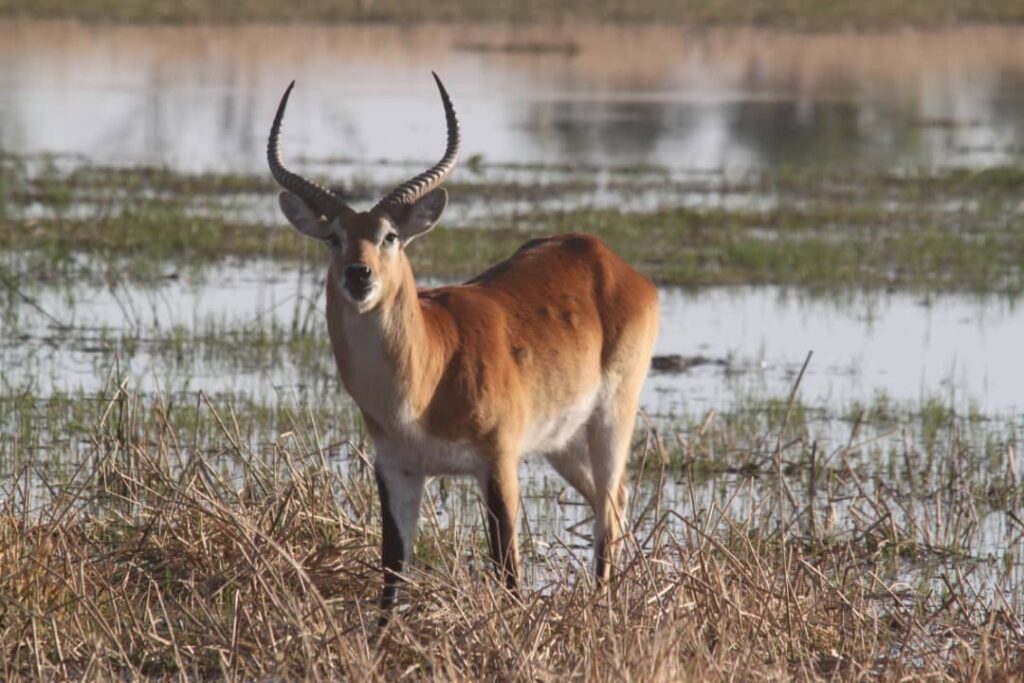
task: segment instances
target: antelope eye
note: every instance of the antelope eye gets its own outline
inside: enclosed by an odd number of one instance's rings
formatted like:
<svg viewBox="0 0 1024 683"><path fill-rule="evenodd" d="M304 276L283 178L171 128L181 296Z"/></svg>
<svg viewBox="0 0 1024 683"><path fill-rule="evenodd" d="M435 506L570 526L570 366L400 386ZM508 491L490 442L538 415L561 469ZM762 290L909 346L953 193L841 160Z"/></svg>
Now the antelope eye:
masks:
<svg viewBox="0 0 1024 683"><path fill-rule="evenodd" d="M336 234L332 233L327 236L326 241L330 248L335 249L339 249L341 246L341 242L339 236Z"/></svg>
<svg viewBox="0 0 1024 683"><path fill-rule="evenodd" d="M393 246L398 243L399 238L398 234L394 232L390 232L385 235L384 240L384 244L388 246Z"/></svg>

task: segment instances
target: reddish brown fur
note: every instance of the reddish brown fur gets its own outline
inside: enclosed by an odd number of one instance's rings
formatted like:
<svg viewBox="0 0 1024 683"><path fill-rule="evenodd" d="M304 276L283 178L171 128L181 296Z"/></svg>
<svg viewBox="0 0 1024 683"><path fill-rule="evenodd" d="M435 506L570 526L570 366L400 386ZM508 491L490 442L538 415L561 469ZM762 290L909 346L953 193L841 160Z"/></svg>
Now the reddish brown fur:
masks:
<svg viewBox="0 0 1024 683"><path fill-rule="evenodd" d="M408 261L403 253L401 286L390 300L406 336L390 350L398 375L404 376L414 414L422 417L425 430L440 439L470 441L483 453L498 457L504 437L516 438L528 415L548 415L597 383L605 373L622 374L632 362L646 366L650 357L635 357L657 332L657 289L596 237L577 232L527 242L512 256L464 284L420 290L414 299L410 291L415 287ZM329 329L342 382L348 386L349 364L345 335L334 322ZM380 272L384 264L368 255L366 248L348 251L342 263L333 263L329 283L345 263L364 262ZM337 309L337 293L328 286L328 316ZM371 431L384 430L370 419Z"/></svg>
<svg viewBox="0 0 1024 683"><path fill-rule="evenodd" d="M516 466L524 448L540 449L596 509L597 579L604 580L616 554L626 499L622 477L640 389L649 362L658 324L657 289L596 237L575 233L529 241L509 258L464 284L418 291L404 248L384 246L381 239L392 227L390 219L374 212L349 215L339 226L345 236L345 249L334 250L327 280L327 323L341 379L362 411L377 448L382 495L402 477L413 477L395 495L418 507L416 487L424 474L475 473L486 493L495 559L512 588L519 576L514 526L519 504ZM342 274L352 263L369 266L381 283L380 300L362 309L342 292ZM403 555L396 556L392 537L390 555L398 558L387 570L398 573ZM398 503L386 521L411 512ZM382 463L381 448L389 455Z"/></svg>

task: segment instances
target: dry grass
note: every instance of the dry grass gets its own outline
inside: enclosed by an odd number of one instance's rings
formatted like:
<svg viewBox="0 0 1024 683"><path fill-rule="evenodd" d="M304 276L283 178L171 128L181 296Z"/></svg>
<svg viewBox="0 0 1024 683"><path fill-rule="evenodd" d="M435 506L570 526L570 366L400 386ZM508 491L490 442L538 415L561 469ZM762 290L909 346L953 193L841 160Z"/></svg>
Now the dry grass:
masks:
<svg viewBox="0 0 1024 683"><path fill-rule="evenodd" d="M668 21L695 24L748 24L811 29L913 25L931 26L960 22L1020 21L1024 15L1019 3L1003 0L862 0L858 2L814 2L810 0L602 0L598 1L560 0L541 2L534 0L442 0L426 4L399 0L298 0L288 3L253 0L227 3L204 0L173 2L163 0L0 0L0 16L59 18L71 17L93 21L164 22L310 21L327 22L354 21L560 21L575 19L633 22L648 21Z"/></svg>
<svg viewBox="0 0 1024 683"><path fill-rule="evenodd" d="M471 504L458 524L444 521L436 494L428 503L418 548L431 565L413 570L394 619L383 631L377 629L378 521L373 481L359 441L348 444L353 457L343 468L327 454L315 425L303 424L260 447L252 447L243 420L201 398L202 419L220 429L212 447L175 428L173 410L160 400L135 397L121 387L114 392L88 438L87 456L76 470L49 475L29 458L14 464L0 511L0 675L4 680L147 678L390 680L402 678L550 680L585 679L672 680L857 679L1010 680L1024 674L1024 632L1020 613L1021 595L976 594L966 563L929 581L900 581L897 566L910 555L921 561L940 545L943 553L967 550L972 542L969 509L953 476L935 500L946 512L940 523L905 521L896 492L866 485L851 471L820 477L818 497L855 512L841 531L790 502L793 495L780 468L776 492L738 514L733 491L693 519L666 508L652 487L636 489L630 543L610 593L597 594L569 551L526 558L539 579L518 603L490 578ZM639 447L640 478L650 480L657 440L649 433ZM537 545L527 531L526 548Z"/></svg>

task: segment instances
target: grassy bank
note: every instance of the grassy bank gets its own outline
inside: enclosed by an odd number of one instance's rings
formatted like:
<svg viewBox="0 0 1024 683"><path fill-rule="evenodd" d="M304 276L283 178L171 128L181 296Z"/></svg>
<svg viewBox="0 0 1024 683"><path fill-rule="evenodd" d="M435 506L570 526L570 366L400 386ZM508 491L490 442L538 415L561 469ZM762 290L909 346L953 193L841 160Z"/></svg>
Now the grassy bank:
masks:
<svg viewBox="0 0 1024 683"><path fill-rule="evenodd" d="M665 21L692 24L749 24L790 29L838 29L904 25L930 26L964 22L1018 22L1024 20L1024 8L1010 0L914 0L896 3L891 0L870 0L854 3L824 3L801 0L774 2L767 0L684 0L676 3L665 0L604 0L594 3L565 0L554 2L484 2L480 0L444 0L426 5L405 0L347 0L339 3L326 0L301 0L285 4L262 0L244 0L236 3L200 2L147 2L143 0L90 0L73 2L68 0L0 0L0 15L45 18L75 18L93 21L184 23L189 22L290 21L339 22L362 21L496 21L539 22L570 20L625 22Z"/></svg>
<svg viewBox="0 0 1024 683"><path fill-rule="evenodd" d="M544 169L480 171L479 176L449 186L454 201L444 225L411 249L421 277L464 278L507 256L530 237L577 230L597 234L659 283L672 285L777 284L824 292L853 288L1019 294L1024 290L1024 224L1019 195L1024 169L1003 166L979 172L955 171L900 173L857 171L773 171L736 177L674 178L664 169L622 169L602 186L587 172L563 172L559 178L530 183L529 173L551 172ZM159 169L92 168L28 170L27 165L11 162L4 167L6 192L0 205L0 247L43 254L33 265L9 265L8 277L41 277L83 253L94 255L91 268L106 266L139 278L160 276L170 269L211 262L229 255L323 262L323 249L289 230L277 214L274 189L264 176L190 175ZM346 194L356 206L367 204L384 189L338 166ZM609 197L627 197L654 192L663 208L608 209Z"/></svg>

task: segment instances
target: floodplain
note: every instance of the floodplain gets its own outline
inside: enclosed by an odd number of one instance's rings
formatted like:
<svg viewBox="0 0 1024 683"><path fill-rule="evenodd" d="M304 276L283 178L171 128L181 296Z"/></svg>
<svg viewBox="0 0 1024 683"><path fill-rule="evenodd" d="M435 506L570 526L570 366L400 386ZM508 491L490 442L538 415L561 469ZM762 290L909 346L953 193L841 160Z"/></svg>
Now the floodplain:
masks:
<svg viewBox="0 0 1024 683"><path fill-rule="evenodd" d="M859 35L716 30L706 37L662 28L602 27L576 33L573 51L480 50L527 39L555 44L568 34L480 27L463 34L443 26L306 29L313 56L283 60L305 71L285 136L286 157L364 206L440 152L442 119L421 59L447 63L470 146L449 188L453 200L442 226L410 248L422 285L457 281L506 256L530 237L573 229L598 234L660 285L663 322L634 440L628 543L609 592L591 590L589 508L542 460L525 460L521 528L527 589L517 601L490 576L480 500L469 481L436 481L428 489L414 567L393 621L377 629L379 516L366 431L337 381L323 326L325 250L293 232L276 213L276 189L262 166L262 137L289 71L254 51L267 27L160 28L12 22L1 26L0 64L19 95L0 104L0 674L15 678L593 679L698 680L731 678L1009 680L1024 673L1024 403L1019 351L1024 335L1024 60L1020 30L982 27ZM41 136L30 122L72 131L74 109L92 112L90 130ZM632 48L629 60L599 60L595 46L610 37ZM325 70L339 34L353 45L340 74ZM215 66L201 79L186 47L198 47ZM374 80L356 67L394 48ZM674 57L675 71L640 48L653 43ZM99 64L101 76L66 87L68 77ZM836 89L837 49L854 65ZM181 55L167 74L153 56L162 50ZM488 97L513 83L523 85L519 99Z"/></svg>

